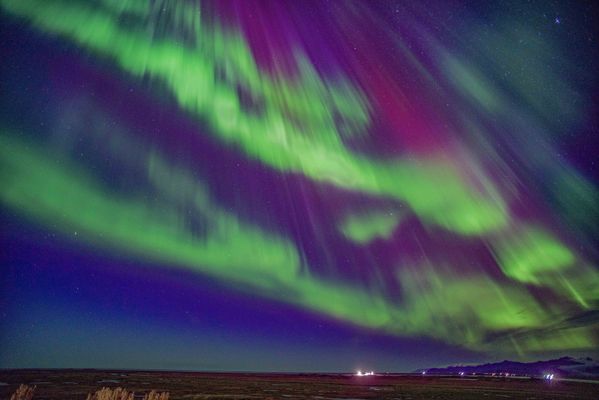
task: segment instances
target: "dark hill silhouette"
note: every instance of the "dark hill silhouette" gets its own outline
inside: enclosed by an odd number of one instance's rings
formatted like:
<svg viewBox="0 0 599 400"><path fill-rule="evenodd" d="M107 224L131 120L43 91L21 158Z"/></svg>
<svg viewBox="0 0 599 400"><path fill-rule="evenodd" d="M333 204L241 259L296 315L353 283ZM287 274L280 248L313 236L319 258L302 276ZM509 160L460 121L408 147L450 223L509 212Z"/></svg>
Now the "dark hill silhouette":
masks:
<svg viewBox="0 0 599 400"><path fill-rule="evenodd" d="M426 374L453 374L458 375L462 372L464 375L479 374L511 374L537 377L541 377L547 374L555 374L560 377L581 378L585 378L590 379L599 377L599 363L589 357L583 358L561 357L561 358L543 361L527 362L520 362L505 360L500 362L477 365L464 365L450 366L443 368L431 368L418 370L417 372L426 372Z"/></svg>

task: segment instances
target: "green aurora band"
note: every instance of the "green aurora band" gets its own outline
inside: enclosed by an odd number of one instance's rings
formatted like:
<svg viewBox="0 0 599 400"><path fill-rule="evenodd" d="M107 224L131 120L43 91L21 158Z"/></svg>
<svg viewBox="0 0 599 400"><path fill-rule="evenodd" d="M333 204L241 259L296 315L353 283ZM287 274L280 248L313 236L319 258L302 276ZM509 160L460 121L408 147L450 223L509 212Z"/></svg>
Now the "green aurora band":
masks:
<svg viewBox="0 0 599 400"><path fill-rule="evenodd" d="M372 212L365 214L351 214L340 223L339 229L348 239L360 244L366 244L378 238L388 239L392 236L393 232L401 221L402 215L396 211L391 211L387 212Z"/></svg>
<svg viewBox="0 0 599 400"><path fill-rule="evenodd" d="M103 56L111 57L127 72L140 77L146 75L159 79L166 84L182 107L209 122L220 139L240 147L251 157L282 171L303 173L309 178L352 190L390 197L407 202L414 211L423 220L463 234L478 234L501 229L507 225L509 217L503 200L490 180L484 180L478 185L485 190L472 190L458 172L444 160L403 160L379 162L353 154L345 148L334 118L341 118L352 133L365 131L369 123L367 100L344 79L335 78L323 81L304 56L297 52L298 77L286 78L281 74L271 77L260 72L247 45L239 35L214 25L211 30L198 20L193 23L197 39L196 48L189 48L171 40L149 41L146 30L124 29L118 25L117 15L103 9L91 7L84 2L26 1L3 1L3 6L12 13L29 18L39 29L65 36ZM242 109L236 89L236 84L247 90L263 109L258 113ZM218 68L225 70L225 80L215 79ZM199 12L188 13L199 17Z"/></svg>
<svg viewBox="0 0 599 400"><path fill-rule="evenodd" d="M363 326L382 330L393 334L413 336L423 335L476 349L484 349L487 345L486 334L528 328L539 328L559 317L564 310L555 304L549 310L544 308L526 290L524 285L497 283L482 274L457 279L448 269L426 265L398 269L398 280L403 290L401 301L390 301L373 291L320 279L301 266L297 250L290 241L238 220L235 216L221 209L210 200L207 190L182 169L173 167L154 153L147 153L144 178L142 166L137 166L142 176L162 198L153 205L148 205L141 199L117 197L85 174L68 171L82 171L81 167L51 160L32 144L22 142L12 134L0 135L1 199L3 203L26 214L32 219L81 241L163 265L177 266L221 279L243 290L295 304ZM178 206L189 203L207 228L205 237L197 237L184 224ZM580 328L576 337L569 333L567 343L589 344L590 330ZM504 244L505 258L510 260L511 252L522 251L524 257L534 257L526 252L527 246L518 241L514 245ZM541 256L524 267L536 271L544 260ZM582 281L595 278L590 268ZM553 341L553 337L542 339L535 336L532 340ZM516 275L516 280L523 281L527 279ZM506 276L516 274L508 270Z"/></svg>
<svg viewBox="0 0 599 400"><path fill-rule="evenodd" d="M31 220L88 245L163 266L171 266L211 276L244 291L296 305L362 326L401 336L425 336L476 350L516 349L522 354L528 351L592 348L597 345L595 325L570 327L565 320L595 307L599 300L599 276L596 269L552 233L537 224L516 222L510 215L508 201L474 160L475 176L468 175L443 157L434 155L378 161L348 150L343 139L367 134L372 112L368 96L340 75L323 78L298 48L294 51L297 68L296 74L279 71L270 74L260 70L242 34L201 17L200 9L183 2L175 6L174 18L178 29L188 33L186 43L169 36L151 39L146 29L155 11L147 2L107 0L93 7L88 1L32 0L1 0L1 5L9 13L27 20L38 30L66 38L96 55L116 63L120 69L137 78L150 77L163 84L182 109L210 126L209 134L278 172L300 174L315 182L407 204L411 210L393 214L371 211L345 215L336 228L349 240L364 248L376 238L389 239L409 212L413 212L427 229L441 229L485 242L495 258L500 279L481 271L457 277L460 265L441 265L427 260L393 266L402 295L392 299L374 289L325 279L312 272L292 240L246 221L215 203L206 186L198 182L191 172L154 150L143 150L140 164L132 162L138 177L159 200L114 195L90 173L77 172L85 167L47 155L42 147L26 142L4 128L0 136L0 199L4 205L27 216ZM444 58L447 70L464 95L490 113L507 111L503 101L476 71L451 58ZM184 205L193 209L195 218L205 231L203 236L190 231L181 210ZM535 295L535 290L549 291L553 296L544 304ZM123 14L138 23L125 28L118 23ZM545 98L530 98L534 106L545 111ZM252 105L242 104L238 88L249 94ZM129 150L140 152L138 143L123 141ZM580 186L595 195L595 189L584 181ZM519 85L518 91L531 93Z"/></svg>

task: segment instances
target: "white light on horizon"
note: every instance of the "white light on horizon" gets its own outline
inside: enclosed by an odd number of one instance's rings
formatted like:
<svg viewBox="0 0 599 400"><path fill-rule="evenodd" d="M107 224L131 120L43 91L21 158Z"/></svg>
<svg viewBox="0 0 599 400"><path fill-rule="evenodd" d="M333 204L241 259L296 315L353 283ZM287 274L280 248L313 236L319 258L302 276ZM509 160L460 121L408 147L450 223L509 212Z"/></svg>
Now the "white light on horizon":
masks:
<svg viewBox="0 0 599 400"><path fill-rule="evenodd" d="M356 374L356 376L373 376L374 374L374 372L372 371L367 372L363 372L360 370L358 370Z"/></svg>

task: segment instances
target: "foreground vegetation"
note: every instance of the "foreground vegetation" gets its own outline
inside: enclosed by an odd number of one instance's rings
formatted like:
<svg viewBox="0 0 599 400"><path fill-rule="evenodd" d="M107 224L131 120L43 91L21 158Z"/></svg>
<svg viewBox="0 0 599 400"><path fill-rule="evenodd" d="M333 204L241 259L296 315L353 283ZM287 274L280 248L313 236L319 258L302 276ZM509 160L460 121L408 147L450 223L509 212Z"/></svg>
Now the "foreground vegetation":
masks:
<svg viewBox="0 0 599 400"><path fill-rule="evenodd" d="M134 400L135 396L135 392L130 392L121 387L113 388L104 387L94 393L88 393L86 400ZM12 395L10 400L32 400L36 389L36 387L21 384L17 390ZM169 392L157 392L153 390L143 396L143 400L169 400Z"/></svg>

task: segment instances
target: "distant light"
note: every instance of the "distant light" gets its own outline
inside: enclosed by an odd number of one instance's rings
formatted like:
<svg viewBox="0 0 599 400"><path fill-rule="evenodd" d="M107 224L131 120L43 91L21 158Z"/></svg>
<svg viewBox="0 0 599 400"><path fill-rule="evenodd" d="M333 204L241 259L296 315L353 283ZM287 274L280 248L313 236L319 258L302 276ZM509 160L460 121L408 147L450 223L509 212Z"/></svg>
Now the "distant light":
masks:
<svg viewBox="0 0 599 400"><path fill-rule="evenodd" d="M358 376L363 376L363 374L359 369L356 374Z"/></svg>
<svg viewBox="0 0 599 400"><path fill-rule="evenodd" d="M426 371L422 371L422 375L426 375Z"/></svg>
<svg viewBox="0 0 599 400"><path fill-rule="evenodd" d="M464 372L460 372L459 374L460 376L464 376Z"/></svg>
<svg viewBox="0 0 599 400"><path fill-rule="evenodd" d="M374 374L374 372L372 371L367 372L363 372L360 370L358 370L356 374L356 376L373 376Z"/></svg>

